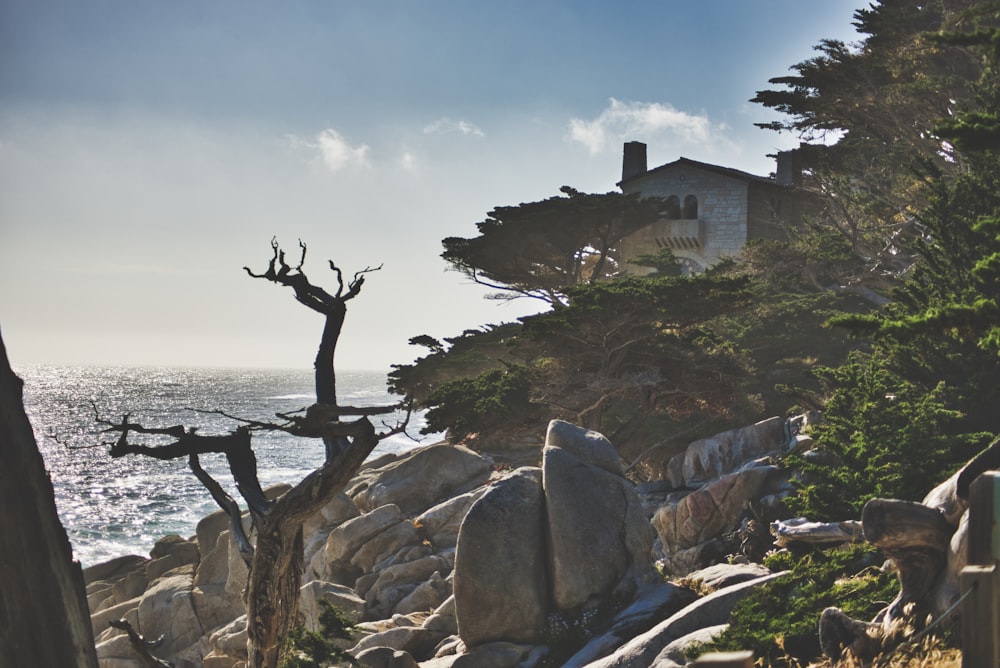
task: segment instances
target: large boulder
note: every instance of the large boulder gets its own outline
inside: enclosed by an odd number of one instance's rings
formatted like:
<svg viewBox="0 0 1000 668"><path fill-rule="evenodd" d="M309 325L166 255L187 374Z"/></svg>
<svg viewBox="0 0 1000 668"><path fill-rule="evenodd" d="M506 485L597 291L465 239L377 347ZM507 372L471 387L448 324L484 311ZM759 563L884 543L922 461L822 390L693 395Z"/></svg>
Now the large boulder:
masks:
<svg viewBox="0 0 1000 668"><path fill-rule="evenodd" d="M192 573L179 573L162 577L154 583L143 595L138 606L138 632L145 637L154 639L163 636L163 642L153 652L159 657L169 657L175 660L179 657L186 657L191 647L199 643L205 635L195 610L192 594Z"/></svg>
<svg viewBox="0 0 1000 668"><path fill-rule="evenodd" d="M544 510L540 469L525 467L492 484L488 491L469 509L462 524L457 543L453 589L459 635L468 647L495 641L536 642L539 638L547 612L549 587L545 557Z"/></svg>
<svg viewBox="0 0 1000 668"><path fill-rule="evenodd" d="M624 472L622 460L617 451L608 439L598 432L585 429L561 420L551 420L548 426L546 434L545 446L560 448L573 457L585 463L622 476Z"/></svg>
<svg viewBox="0 0 1000 668"><path fill-rule="evenodd" d="M371 617L377 619L390 616L401 602L436 574L442 580L450 571L450 566L447 561L435 554L410 561L391 565L379 571L375 580L365 593L364 597L368 607L368 612ZM445 595L435 602L429 603L425 610L429 611L444 601Z"/></svg>
<svg viewBox="0 0 1000 668"><path fill-rule="evenodd" d="M701 599L677 612L647 631L634 637L609 656L588 664L588 668L648 668L669 643L698 630L726 623L735 604L747 596L753 589L787 573L781 572L740 583L720 590Z"/></svg>
<svg viewBox="0 0 1000 668"><path fill-rule="evenodd" d="M668 554L705 543L737 527L750 501L759 499L779 489L784 483L783 471L772 465L764 465L725 475L692 492L676 502L661 506L654 515L652 522L662 542L664 552Z"/></svg>
<svg viewBox="0 0 1000 668"><path fill-rule="evenodd" d="M689 589L669 583L660 582L646 586L637 592L633 602L614 616L607 629L592 639L567 660L561 664L561 668L583 668L598 659L608 655L628 640L647 630L659 621L691 603L696 595Z"/></svg>
<svg viewBox="0 0 1000 668"><path fill-rule="evenodd" d="M654 575L651 552L655 535L631 484L621 474L587 461L608 461L603 445L593 448L599 455L592 457L578 445L575 456L573 449L548 445L543 449L543 482L547 519L547 540L550 550L553 600L559 610L569 610L611 595L620 584L634 583ZM601 443L583 432L580 440L590 444Z"/></svg>
<svg viewBox="0 0 1000 668"><path fill-rule="evenodd" d="M744 463L775 452L783 452L790 442L785 427L785 420L777 416L752 425L718 434L691 443L684 452L675 455L668 464L667 476L673 488L694 488L740 468Z"/></svg>
<svg viewBox="0 0 1000 668"><path fill-rule="evenodd" d="M208 630L227 624L246 612L242 594L248 578L248 569L227 528L217 534L215 547L199 562L193 579L192 600L201 625Z"/></svg>
<svg viewBox="0 0 1000 668"><path fill-rule="evenodd" d="M346 493L341 492L333 497L325 506L311 516L303 525L304 555L304 561L310 568L306 573L306 577L317 577L320 575L312 570L312 562L316 555L324 550L329 533L335 528L344 522L360 515L360 512ZM316 563L322 563L322 559L318 559Z"/></svg>
<svg viewBox="0 0 1000 668"><path fill-rule="evenodd" d="M425 511L414 519L414 525L422 536L426 537L436 549L455 547L460 527L469 509L487 490L487 486L481 486L471 491L464 493L441 502Z"/></svg>
<svg viewBox="0 0 1000 668"><path fill-rule="evenodd" d="M405 546L419 544L421 540L412 521L408 519L404 519L387 527L358 548L350 558L350 564L365 573L370 572L378 565L398 552Z"/></svg>
<svg viewBox="0 0 1000 668"><path fill-rule="evenodd" d="M459 532L453 585L459 635L469 648L496 641L537 643L549 612L576 616L606 604L627 605L640 587L660 579L653 566L652 551L655 535L632 484L624 477L620 458L610 443L600 434L560 421L550 422L540 470L527 466L496 482L469 510Z"/></svg>
<svg viewBox="0 0 1000 668"><path fill-rule="evenodd" d="M364 512L389 504L397 505L405 514L412 516L419 513L445 498L470 490L481 485L487 481L492 471L492 461L467 448L441 443L413 450L404 457L399 458L380 468L366 470L357 477L349 492L357 507Z"/></svg>
<svg viewBox="0 0 1000 668"><path fill-rule="evenodd" d="M321 630L320 617L322 610L321 601L327 601L344 613L355 623L362 621L365 611L365 601L359 597L350 588L332 583L313 580L304 584L300 588L299 613L302 618L303 624L309 631L317 631Z"/></svg>
<svg viewBox="0 0 1000 668"><path fill-rule="evenodd" d="M366 543L389 528L398 524L405 519L399 507L393 504L387 504L345 522L329 533L324 550L317 553L312 562L312 567L321 579L351 586L362 571L351 564L351 559Z"/></svg>

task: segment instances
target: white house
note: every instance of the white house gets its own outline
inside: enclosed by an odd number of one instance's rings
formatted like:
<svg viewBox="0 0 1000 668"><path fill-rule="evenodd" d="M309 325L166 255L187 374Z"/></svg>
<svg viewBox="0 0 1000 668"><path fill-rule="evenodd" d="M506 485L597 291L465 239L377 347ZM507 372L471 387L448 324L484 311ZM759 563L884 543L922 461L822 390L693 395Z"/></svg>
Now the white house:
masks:
<svg viewBox="0 0 1000 668"><path fill-rule="evenodd" d="M647 169L646 144L639 142L629 142L624 145L622 177L618 185L623 192L663 198L666 203L661 220L626 237L621 243L621 257L625 260L624 271L635 274L649 273L651 269L628 263L629 259L669 247L687 272L699 272L724 257L737 254L749 240L761 238L783 238L786 225L794 225L800 220L806 196L798 187L801 183L801 169L796 151L781 152L777 157L777 174L772 177L761 177L737 170L682 158L652 169Z"/></svg>

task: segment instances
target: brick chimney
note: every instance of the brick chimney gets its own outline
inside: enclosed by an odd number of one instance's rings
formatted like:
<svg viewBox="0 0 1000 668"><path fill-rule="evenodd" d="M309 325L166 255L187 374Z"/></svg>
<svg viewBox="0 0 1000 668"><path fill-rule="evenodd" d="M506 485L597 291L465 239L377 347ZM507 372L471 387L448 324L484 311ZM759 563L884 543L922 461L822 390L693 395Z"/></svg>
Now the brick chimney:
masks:
<svg viewBox="0 0 1000 668"><path fill-rule="evenodd" d="M778 151L776 158L776 181L778 185L797 187L801 187L802 183L802 161L799 149L794 149L786 151Z"/></svg>
<svg viewBox="0 0 1000 668"><path fill-rule="evenodd" d="M621 179L623 182L646 173L647 169L647 147L645 143L634 141L624 143L623 158L622 175Z"/></svg>

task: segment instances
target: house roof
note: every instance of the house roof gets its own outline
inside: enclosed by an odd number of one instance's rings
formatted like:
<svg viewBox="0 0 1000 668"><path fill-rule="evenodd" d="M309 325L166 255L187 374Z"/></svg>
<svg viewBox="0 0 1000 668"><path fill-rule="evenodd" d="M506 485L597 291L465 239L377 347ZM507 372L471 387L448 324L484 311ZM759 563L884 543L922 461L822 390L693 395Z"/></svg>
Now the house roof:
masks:
<svg viewBox="0 0 1000 668"><path fill-rule="evenodd" d="M665 164L616 183L619 187L626 183L630 183L657 173L667 171L679 166L687 166L713 172L736 179L768 184L774 186L778 185L773 178L754 175L749 173L734 169L697 161L682 157L675 161Z"/></svg>

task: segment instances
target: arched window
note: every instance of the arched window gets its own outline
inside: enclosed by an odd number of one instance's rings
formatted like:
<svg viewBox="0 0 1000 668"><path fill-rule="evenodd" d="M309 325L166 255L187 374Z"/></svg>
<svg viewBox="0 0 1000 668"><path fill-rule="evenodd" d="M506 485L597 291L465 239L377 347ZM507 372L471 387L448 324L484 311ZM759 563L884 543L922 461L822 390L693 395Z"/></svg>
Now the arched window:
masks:
<svg viewBox="0 0 1000 668"><path fill-rule="evenodd" d="M671 195L666 200L663 214L668 219L680 219L681 217L680 199L675 195Z"/></svg>
<svg viewBox="0 0 1000 668"><path fill-rule="evenodd" d="M698 199L693 195L687 195L684 200L683 213L683 219L698 219Z"/></svg>

